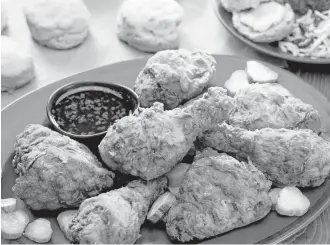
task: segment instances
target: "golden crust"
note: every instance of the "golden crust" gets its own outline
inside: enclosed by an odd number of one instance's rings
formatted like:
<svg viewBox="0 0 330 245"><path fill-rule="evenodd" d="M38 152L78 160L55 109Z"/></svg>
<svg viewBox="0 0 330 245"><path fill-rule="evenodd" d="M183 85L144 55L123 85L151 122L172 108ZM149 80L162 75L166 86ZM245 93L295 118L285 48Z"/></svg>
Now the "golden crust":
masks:
<svg viewBox="0 0 330 245"><path fill-rule="evenodd" d="M211 55L201 51L193 52L189 52L185 50L168 50L159 52L150 58L143 69L138 76L135 82L134 89L140 99L141 107L148 107L152 106L154 102L159 102L163 103L165 109L172 109L192 98L200 95L203 91L210 83L215 73L215 69L216 61Z"/></svg>
<svg viewBox="0 0 330 245"><path fill-rule="evenodd" d="M233 109L233 99L226 95L226 90L219 87L208 88L207 93L183 107L172 110L164 111L163 104L156 102L152 107L144 109L140 114L125 117L117 121L114 125L110 127L105 137L101 142L99 146L99 152L104 162L112 169L140 177L146 180L154 179L170 171L187 153L192 147L197 136L214 125L228 119L228 115Z"/></svg>
<svg viewBox="0 0 330 245"><path fill-rule="evenodd" d="M68 236L72 242L82 244L134 244L139 237L141 226L144 222L151 204L162 194L163 194L167 184L167 179L163 177L149 182L137 180L131 182L126 186L97 196L86 200L82 203L76 216L74 217L69 226Z"/></svg>
<svg viewBox="0 0 330 245"><path fill-rule="evenodd" d="M317 111L309 104L303 102L295 97L286 89L278 83L272 83L258 84L256 83L243 90L234 97L236 110L230 115L229 124L250 130L254 130L267 127L274 128L288 128L292 129L299 128L305 128L313 130L315 133L319 133L321 128L321 118Z"/></svg>
<svg viewBox="0 0 330 245"><path fill-rule="evenodd" d="M28 125L22 133L18 135L15 145L15 155L13 160L13 164L15 171L19 176L16 180L12 191L27 204L31 209L36 210L46 209L51 210L62 208L77 207L87 198L94 196L105 190L109 190L113 183L114 174L106 169L103 168L101 164L88 148L84 145L80 143L40 125Z"/></svg>
<svg viewBox="0 0 330 245"><path fill-rule="evenodd" d="M195 238L202 239L221 234L227 231L250 224L262 218L267 215L271 208L272 203L268 195L272 183L266 179L265 175L254 167L251 163L239 162L236 159L225 154L213 153L208 152L199 157L191 166L185 175L177 197L178 201L170 210L165 219L167 232L171 238L182 242L189 241Z"/></svg>
<svg viewBox="0 0 330 245"><path fill-rule="evenodd" d="M202 141L205 145L216 149L220 151L236 154L241 157L250 159L256 167L269 176L273 183L279 186L289 186L312 187L321 185L330 173L330 143L308 129L302 129L292 130L283 128L279 129L264 128L256 131L250 131L235 127L225 124L217 126L208 132L202 137Z"/></svg>

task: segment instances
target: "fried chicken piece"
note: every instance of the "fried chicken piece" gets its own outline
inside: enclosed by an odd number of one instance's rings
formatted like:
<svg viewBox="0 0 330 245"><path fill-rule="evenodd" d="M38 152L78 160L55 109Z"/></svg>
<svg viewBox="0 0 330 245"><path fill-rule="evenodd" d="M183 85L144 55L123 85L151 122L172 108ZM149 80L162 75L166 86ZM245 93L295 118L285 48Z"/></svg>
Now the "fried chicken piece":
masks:
<svg viewBox="0 0 330 245"><path fill-rule="evenodd" d="M215 59L211 55L201 51L191 52L182 49L180 50L169 50L158 52L148 60L145 66L138 76L134 88L140 99L141 107L151 107L155 102L159 102L163 103L165 109L172 109L188 100L201 94L204 89L209 85L216 71L215 67L216 63Z"/></svg>
<svg viewBox="0 0 330 245"><path fill-rule="evenodd" d="M173 206L165 218L167 232L171 238L184 242L189 241L195 238L200 239L209 238L239 227L247 225L265 217L271 209L272 203L268 195L271 186L271 182L267 180L263 173L258 170L250 163L240 162L234 158L225 154L220 154L208 151L196 157L196 159L185 175L177 197L178 201Z"/></svg>
<svg viewBox="0 0 330 245"><path fill-rule="evenodd" d="M320 131L321 126L321 122L319 114L311 105L307 104L296 98L286 89L279 84L275 83L267 83L265 84L251 84L245 89L239 92L235 97L236 110L230 115L229 124L235 126L250 130L254 130L268 127L271 128L287 128L291 129L298 128L303 128L310 129L317 133Z"/></svg>
<svg viewBox="0 0 330 245"><path fill-rule="evenodd" d="M224 152L237 154L239 156L245 158L249 157L258 169L267 174L274 183L279 186L296 186L305 187L312 186L312 187L321 185L329 174L330 170L330 143L308 129L299 129L295 130L266 128L254 131L250 131L236 127L233 127L224 123L205 133L201 140L205 145Z"/></svg>
<svg viewBox="0 0 330 245"><path fill-rule="evenodd" d="M147 182L142 180L136 180L131 182L126 186L97 196L86 200L82 203L77 214L69 225L69 237L71 242L83 244L134 244L139 237L140 228L146 218L150 206L164 191L168 180L164 177L161 178Z"/></svg>
<svg viewBox="0 0 330 245"><path fill-rule="evenodd" d="M13 187L13 192L27 204L31 209L36 210L46 209L51 210L70 207L78 207L83 200L96 195L103 191L109 190L113 183L114 174L103 168L101 164L88 148L82 144L49 129L41 125L28 125L22 133L17 136L15 147L15 155L13 160L14 172L19 175Z"/></svg>
<svg viewBox="0 0 330 245"><path fill-rule="evenodd" d="M140 114L128 116L116 121L116 123L110 127L105 137L101 142L99 146L99 151L103 160L111 169L120 171L124 173L140 177L146 180L154 179L170 171L187 153L193 146L194 141L198 135L212 126L227 119L229 114L233 108L233 99L227 96L225 89L218 87L208 88L208 92L198 99L193 101L190 105L172 110L164 111L162 104L157 102L150 108L144 109Z"/></svg>

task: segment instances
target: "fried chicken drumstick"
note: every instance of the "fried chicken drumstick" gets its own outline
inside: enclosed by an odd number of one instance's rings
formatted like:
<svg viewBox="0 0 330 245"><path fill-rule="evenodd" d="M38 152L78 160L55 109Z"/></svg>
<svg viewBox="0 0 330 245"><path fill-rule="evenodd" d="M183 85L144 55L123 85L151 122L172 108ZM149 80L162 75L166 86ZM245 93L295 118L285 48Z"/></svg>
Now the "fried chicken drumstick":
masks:
<svg viewBox="0 0 330 245"><path fill-rule="evenodd" d="M51 210L70 207L79 207L82 201L88 198L96 195L103 191L108 191L113 184L114 174L102 167L101 163L97 159L87 147L80 143L40 125L28 125L22 133L17 136L15 147L15 155L13 161L14 170L19 176L16 180L13 190L17 197L21 198L31 209L36 210L46 209Z"/></svg>
<svg viewBox="0 0 330 245"><path fill-rule="evenodd" d="M120 171L127 174L138 176L146 180L154 179L170 171L187 153L192 148L193 143L197 136L214 125L228 119L228 115L233 108L232 98L226 95L226 90L219 87L208 88L208 92L185 107L164 111L163 104L157 102L150 108L146 108L137 116L133 115L125 117L117 121L114 125L110 127L105 137L101 142L99 146L99 151L103 160L111 169Z"/></svg>
<svg viewBox="0 0 330 245"><path fill-rule="evenodd" d="M148 182L141 180L136 180L131 182L126 186L97 196L86 200L82 203L77 214L73 219L69 225L68 237L73 243L88 244L134 244L139 237L140 229L145 220L150 206L160 195L164 193L164 189L167 185L167 178L163 177Z"/></svg>
<svg viewBox="0 0 330 245"><path fill-rule="evenodd" d="M220 154L207 150L210 152L204 152L198 156L186 173L177 196L178 202L172 206L165 218L167 232L171 238L183 242L189 241L195 238L202 239L212 237L236 228L244 226L254 222L262 218L268 214L271 209L272 202L267 194L271 187L271 182L266 179L265 175L250 163L240 162L234 158L225 154Z"/></svg>
<svg viewBox="0 0 330 245"><path fill-rule="evenodd" d="M299 129L295 130L266 128L254 131L250 131L225 124L215 126L212 130L205 133L201 140L205 145L223 152L232 153L244 158L249 157L255 166L263 172L267 174L272 181L279 186L290 185L304 187L321 185L329 174L330 170L330 143L308 129Z"/></svg>

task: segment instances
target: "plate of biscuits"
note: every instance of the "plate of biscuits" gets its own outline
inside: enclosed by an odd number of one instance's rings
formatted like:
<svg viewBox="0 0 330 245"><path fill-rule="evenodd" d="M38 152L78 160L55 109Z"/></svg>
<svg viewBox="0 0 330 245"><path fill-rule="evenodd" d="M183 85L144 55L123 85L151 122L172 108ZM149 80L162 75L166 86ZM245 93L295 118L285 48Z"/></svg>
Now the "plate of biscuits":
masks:
<svg viewBox="0 0 330 245"><path fill-rule="evenodd" d="M242 41L253 48L259 51L272 56L299 63L322 64L330 64L330 1L326 0L318 1L312 1L280 0L274 1L264 0L240 1L212 0L213 6L215 13L221 22L229 32Z"/></svg>
<svg viewBox="0 0 330 245"><path fill-rule="evenodd" d="M238 57L213 55L200 51L192 52L180 49L161 51L152 56L105 66L72 76L38 89L2 109L2 124L1 231L2 243L106 244L229 243L282 243L312 222L330 203L330 143L326 133L330 124L329 102L316 90L291 73L270 64Z"/></svg>

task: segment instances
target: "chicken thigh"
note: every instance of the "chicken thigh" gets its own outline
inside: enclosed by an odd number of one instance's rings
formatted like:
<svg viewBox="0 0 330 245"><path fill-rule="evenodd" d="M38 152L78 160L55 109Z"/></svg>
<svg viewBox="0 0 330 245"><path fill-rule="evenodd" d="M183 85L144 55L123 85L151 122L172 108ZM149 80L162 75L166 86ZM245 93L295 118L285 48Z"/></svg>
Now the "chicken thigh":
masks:
<svg viewBox="0 0 330 245"><path fill-rule="evenodd" d="M321 130L321 120L319 114L311 105L307 104L296 98L286 89L278 83L268 83L262 84L254 83L256 84L251 84L245 89L241 91L234 97L236 110L230 115L230 118L228 124L250 130L254 130L268 127L271 128L290 128L288 129L303 128L310 129L317 133Z"/></svg>
<svg viewBox="0 0 330 245"><path fill-rule="evenodd" d="M250 163L241 162L230 156L207 150L199 155L185 174L179 192L176 196L178 201L172 207L165 218L167 232L171 238L183 242L189 241L195 238L200 239L209 238L239 227L247 225L265 217L271 209L272 202L267 194L271 187L271 182L266 179L265 175Z"/></svg>
<svg viewBox="0 0 330 245"><path fill-rule="evenodd" d="M13 191L17 197L22 199L31 209L36 210L46 209L53 210L61 208L78 207L82 201L88 198L99 194L100 192L109 190L113 183L114 174L103 167L97 159L86 146L41 125L28 125L22 133L17 136L15 147L15 155L13 161L14 171L20 176L16 179Z"/></svg>

